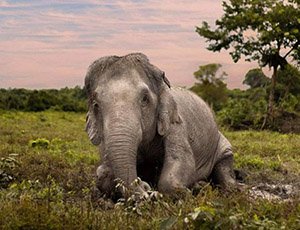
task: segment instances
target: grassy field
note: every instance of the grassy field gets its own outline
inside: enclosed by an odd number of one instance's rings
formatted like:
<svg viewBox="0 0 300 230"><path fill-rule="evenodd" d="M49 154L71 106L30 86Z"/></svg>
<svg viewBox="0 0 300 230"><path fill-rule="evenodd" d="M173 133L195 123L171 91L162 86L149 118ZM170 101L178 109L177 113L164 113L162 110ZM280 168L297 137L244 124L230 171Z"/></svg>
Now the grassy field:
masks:
<svg viewBox="0 0 300 230"><path fill-rule="evenodd" d="M249 189L232 193L225 193L208 185L204 186L197 195L187 194L183 200L171 200L165 197L142 203L137 204L130 200L117 203L114 208L107 208L104 203L92 201L92 189L94 185L94 173L99 161L98 149L90 143L84 130L85 122L85 115L77 113L53 112L28 113L0 111L0 229L160 229L296 229L300 229L300 135L269 132L244 131L234 132L224 130L224 133L232 143L235 153L235 168L242 171ZM258 193L248 192L261 189L277 196L269 199L260 197Z"/></svg>

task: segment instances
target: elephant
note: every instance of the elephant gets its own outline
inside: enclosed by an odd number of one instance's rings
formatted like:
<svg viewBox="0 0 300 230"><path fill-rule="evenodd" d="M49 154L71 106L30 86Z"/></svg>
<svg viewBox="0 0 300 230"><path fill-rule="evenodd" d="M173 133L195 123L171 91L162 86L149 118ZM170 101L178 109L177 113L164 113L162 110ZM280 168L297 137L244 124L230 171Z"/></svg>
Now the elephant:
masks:
<svg viewBox="0 0 300 230"><path fill-rule="evenodd" d="M86 120L86 130L90 140L94 145L99 146L101 161L96 173L96 185L101 194L108 197L115 196L116 179L121 180L126 188L133 188L133 192L142 195L152 188L163 194L171 195L181 190L190 189L200 181L212 181L222 188L230 188L236 184L233 171L233 154L231 144L218 129L213 113L210 108L200 97L186 89L177 87L172 87L164 72L155 66L151 64L147 56L141 53L133 53L123 56L107 56L94 61L89 67L85 79L85 89L88 96L88 110ZM141 179L140 183L134 187L132 182L139 178Z"/></svg>

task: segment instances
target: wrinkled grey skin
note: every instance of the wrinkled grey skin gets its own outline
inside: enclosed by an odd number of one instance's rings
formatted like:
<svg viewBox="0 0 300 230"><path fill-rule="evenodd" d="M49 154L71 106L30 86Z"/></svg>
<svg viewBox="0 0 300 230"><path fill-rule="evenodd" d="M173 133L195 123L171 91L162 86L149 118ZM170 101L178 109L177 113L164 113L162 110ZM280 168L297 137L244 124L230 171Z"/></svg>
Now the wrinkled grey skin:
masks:
<svg viewBox="0 0 300 230"><path fill-rule="evenodd" d="M199 181L211 179L224 188L230 187L235 184L232 174L232 168L233 156L230 144L224 136L219 132L212 113L208 106L197 96L187 90L178 88L171 88L169 82L162 71L150 64L146 56L139 53L134 53L122 57L112 56L100 58L90 66L85 79L85 86L89 99L89 109L87 115L86 129L92 144L99 145L101 156L101 163L97 170L97 186L101 193L107 196L113 196L117 178L121 179L127 187L131 187L131 182L140 176L142 183L133 190L143 195L152 186L159 191L166 194L170 194L181 189L191 188Z"/></svg>

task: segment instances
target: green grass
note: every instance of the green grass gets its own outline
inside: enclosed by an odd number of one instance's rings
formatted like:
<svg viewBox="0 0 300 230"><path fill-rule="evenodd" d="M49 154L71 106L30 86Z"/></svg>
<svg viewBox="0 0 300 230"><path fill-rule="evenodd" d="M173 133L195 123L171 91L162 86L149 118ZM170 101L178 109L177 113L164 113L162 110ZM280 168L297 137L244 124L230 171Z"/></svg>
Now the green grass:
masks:
<svg viewBox="0 0 300 230"><path fill-rule="evenodd" d="M85 124L85 115L77 113L55 112L51 111L35 113L15 112L0 111L0 229L160 229L200 229L295 229L299 229L300 223L300 197L296 195L284 201L270 201L251 197L245 192L225 193L206 185L197 196L187 195L181 200L171 200L165 197L160 199L138 205L129 201L118 204L114 209L108 209L92 200L92 189L94 185L94 173L99 163L98 149L90 143L84 130ZM243 171L247 174L246 181L250 186L264 182L276 184L280 183L284 184L289 183L299 187L300 179L300 135L269 132L243 131L237 132L223 131L231 142L235 152L235 168Z"/></svg>

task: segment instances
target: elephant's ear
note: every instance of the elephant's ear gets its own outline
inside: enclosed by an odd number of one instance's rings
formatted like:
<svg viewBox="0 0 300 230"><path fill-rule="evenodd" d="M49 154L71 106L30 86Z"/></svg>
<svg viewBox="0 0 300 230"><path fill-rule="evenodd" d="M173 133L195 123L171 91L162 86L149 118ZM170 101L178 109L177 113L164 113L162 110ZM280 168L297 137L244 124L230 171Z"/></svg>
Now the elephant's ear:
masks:
<svg viewBox="0 0 300 230"><path fill-rule="evenodd" d="M94 145L99 145L101 142L101 131L98 123L98 126L97 123L94 113L90 111L88 111L86 118L86 127L85 129L88 134L89 138Z"/></svg>
<svg viewBox="0 0 300 230"><path fill-rule="evenodd" d="M162 85L159 96L159 102L158 121L157 125L158 133L162 136L164 136L168 135L171 124L180 123L182 122L180 117L178 113L177 104L170 92L171 88L170 89L170 84L167 78L164 75L162 76L163 80Z"/></svg>
<svg viewBox="0 0 300 230"><path fill-rule="evenodd" d="M102 137L100 136L102 135L101 124L98 122L101 122L101 119L99 118L100 114L97 114L93 103L95 95L95 89L96 89L98 85L98 81L103 75L106 70L107 69L114 63L120 59L120 57L116 56L106 56L108 57L103 57L95 61L90 65L85 78L85 84L84 89L89 99L88 102L88 112L86 118L86 130L91 141L94 145L99 145L101 141Z"/></svg>

